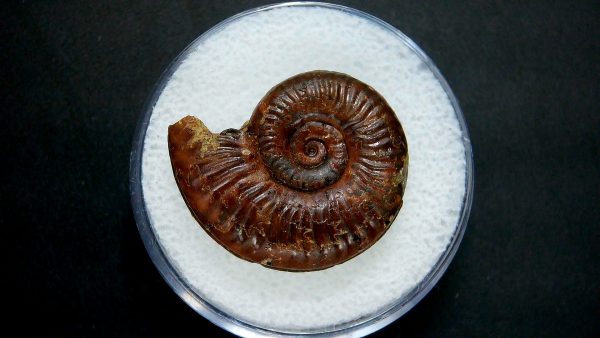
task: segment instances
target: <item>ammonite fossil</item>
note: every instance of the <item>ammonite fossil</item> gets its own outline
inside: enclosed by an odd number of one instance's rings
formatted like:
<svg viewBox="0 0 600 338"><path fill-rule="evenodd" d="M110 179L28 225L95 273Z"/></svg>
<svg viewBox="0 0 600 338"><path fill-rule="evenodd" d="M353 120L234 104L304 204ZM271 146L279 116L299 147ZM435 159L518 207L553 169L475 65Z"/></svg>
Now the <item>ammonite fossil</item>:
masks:
<svg viewBox="0 0 600 338"><path fill-rule="evenodd" d="M272 88L258 104L249 121L240 130L228 129L218 134L211 133L199 119L189 116L170 126L168 138L171 161L177 184L194 217L212 238L236 256L272 268L293 271L319 270L344 262L367 249L385 233L400 209L407 178L408 158L406 138L397 117L381 95L367 85L345 74L325 71L314 71L294 76Z"/></svg>

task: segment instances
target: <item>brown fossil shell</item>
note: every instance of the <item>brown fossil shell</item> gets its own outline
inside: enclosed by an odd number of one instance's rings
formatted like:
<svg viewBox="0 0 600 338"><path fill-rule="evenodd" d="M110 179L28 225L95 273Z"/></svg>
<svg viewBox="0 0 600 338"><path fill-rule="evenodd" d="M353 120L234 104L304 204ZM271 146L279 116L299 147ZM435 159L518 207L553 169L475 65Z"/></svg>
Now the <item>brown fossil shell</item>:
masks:
<svg viewBox="0 0 600 338"><path fill-rule="evenodd" d="M258 104L249 121L239 130L229 129L217 134L212 133L196 117L188 116L169 127L168 141L172 165L177 184L194 217L213 239L238 257L272 268L293 271L319 270L344 262L367 249L385 233L400 209L407 178L408 159L406 138L397 117L381 95L367 85L345 74L326 71L313 71L295 76L275 86Z"/></svg>

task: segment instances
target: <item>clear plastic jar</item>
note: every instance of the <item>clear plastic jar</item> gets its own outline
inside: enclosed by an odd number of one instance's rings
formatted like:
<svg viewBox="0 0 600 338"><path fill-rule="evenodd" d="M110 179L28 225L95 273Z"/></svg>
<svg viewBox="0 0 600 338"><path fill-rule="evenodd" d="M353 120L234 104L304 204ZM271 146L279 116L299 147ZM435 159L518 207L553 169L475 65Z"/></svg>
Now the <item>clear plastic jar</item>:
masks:
<svg viewBox="0 0 600 338"><path fill-rule="evenodd" d="M473 191L473 169L472 152L466 123L458 103L449 86L434 64L418 46L402 33L390 25L372 16L354 9L337 5L321 3L285 3L257 8L239 14L220 23L199 37L176 58L163 74L138 123L130 159L130 182L131 198L135 217L139 231L148 253L163 277L175 292L194 310L217 325L237 335L250 336L295 335L301 334L354 336L365 335L384 327L404 314L419 302L435 285L449 265L458 248L464 233L471 207ZM146 132L155 106L169 80L189 53L201 43L223 28L241 18L263 11L281 7L317 7L351 14L373 23L390 32L420 58L436 78L448 97L460 126L466 164L466 184L460 213L456 227L450 241L445 250L426 276L409 292L398 297L392 304L353 321L330 326L304 330L281 330L250 324L225 311L221 310L194 290L171 262L156 235L149 216L143 193L142 180L142 162Z"/></svg>

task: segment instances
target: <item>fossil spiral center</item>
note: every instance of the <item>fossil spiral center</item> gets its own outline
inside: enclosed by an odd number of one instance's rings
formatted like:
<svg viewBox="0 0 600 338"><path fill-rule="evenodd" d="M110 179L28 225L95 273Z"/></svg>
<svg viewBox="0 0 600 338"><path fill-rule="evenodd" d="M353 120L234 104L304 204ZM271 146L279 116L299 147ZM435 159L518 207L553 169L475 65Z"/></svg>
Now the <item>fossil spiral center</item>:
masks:
<svg viewBox="0 0 600 338"><path fill-rule="evenodd" d="M314 140L309 140L305 143L303 152L296 150L295 154L297 162L304 167L309 168L317 166L327 159L327 151L325 145L321 141L313 139Z"/></svg>
<svg viewBox="0 0 600 338"><path fill-rule="evenodd" d="M312 158L321 157L319 158L325 159L323 158L326 154L325 151L325 147L323 143L322 143L317 140L311 140L307 142L305 146L304 153L308 156Z"/></svg>
<svg viewBox="0 0 600 338"><path fill-rule="evenodd" d="M265 160L273 177L286 186L296 189L308 191L323 188L339 180L345 168L348 157L343 135L339 124L328 115L317 113L299 114L292 123L284 125L282 120L280 125L266 123L262 133L268 137L268 142L264 142L261 148L261 154Z"/></svg>

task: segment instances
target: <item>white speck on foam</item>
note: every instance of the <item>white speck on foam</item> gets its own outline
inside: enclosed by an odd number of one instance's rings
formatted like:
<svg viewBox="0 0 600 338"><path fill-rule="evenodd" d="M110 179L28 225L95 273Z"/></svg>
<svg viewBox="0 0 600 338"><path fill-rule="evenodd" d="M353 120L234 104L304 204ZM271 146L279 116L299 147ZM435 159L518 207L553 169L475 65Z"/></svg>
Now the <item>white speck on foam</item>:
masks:
<svg viewBox="0 0 600 338"><path fill-rule="evenodd" d="M430 271L447 247L456 228L465 192L466 163L460 127L450 102L440 83L414 52L390 32L360 17L332 9L297 7L284 7L244 16L211 35L190 52L169 80L154 108L146 134L142 168L143 193L152 227L168 259L187 283L203 298L221 310L249 323L276 330L304 330L343 324L381 310L413 289ZM196 115L214 132L239 127L248 120L257 103L269 89L284 79L299 73L319 69L346 73L372 86L383 95L399 117L407 137L410 159L408 183L401 212L385 235L367 251L345 263L323 271L294 273L271 270L235 257L211 239L193 218L179 192L171 169L167 143L167 127L188 114Z"/></svg>

